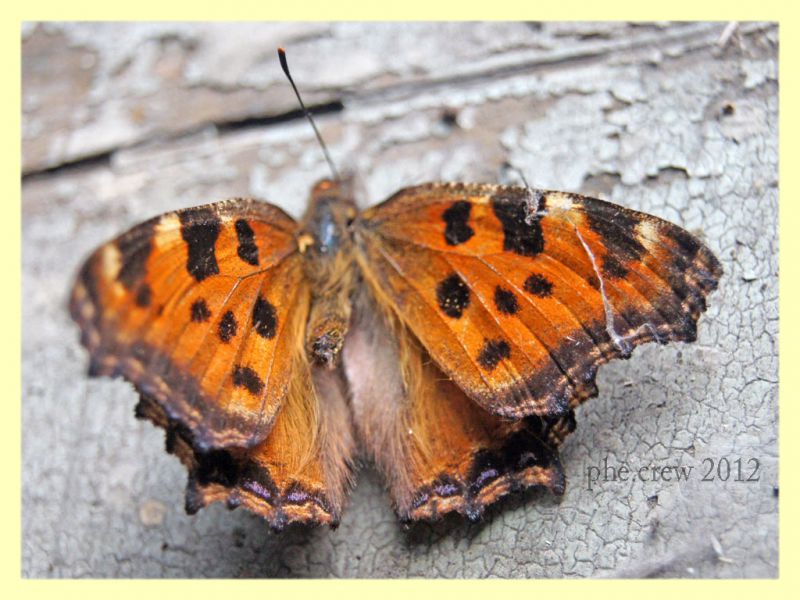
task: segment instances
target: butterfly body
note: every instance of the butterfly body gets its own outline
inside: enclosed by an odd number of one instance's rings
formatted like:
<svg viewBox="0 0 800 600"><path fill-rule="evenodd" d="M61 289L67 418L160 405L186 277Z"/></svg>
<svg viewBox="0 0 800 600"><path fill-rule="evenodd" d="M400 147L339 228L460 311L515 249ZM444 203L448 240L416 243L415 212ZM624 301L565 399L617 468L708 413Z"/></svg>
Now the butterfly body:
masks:
<svg viewBox="0 0 800 600"><path fill-rule="evenodd" d="M255 511L277 528L294 521L336 524L343 508L357 454L365 453L383 473L397 513L403 520L436 519L451 511L478 520L487 506L509 492L539 485L561 494L566 483L556 449L574 427L574 407L598 392L594 382L598 366L616 357L627 358L641 342L694 341L697 321L722 272L715 255L686 231L661 219L578 194L484 184L434 183L405 188L377 206L357 212L350 180L324 180L313 187L308 212L299 223L272 205L245 198L165 214L140 225L99 248L82 267L72 292L71 309L91 358L91 374L127 377L143 396L136 413L167 429L168 446L190 470L186 509L193 511L214 501Z"/></svg>
<svg viewBox="0 0 800 600"><path fill-rule="evenodd" d="M322 180L313 187L308 209L300 226L298 237L298 248L304 259L304 272L311 286L312 298L310 317L306 331L306 350L316 363L332 368L337 365L351 317L351 301L357 277L353 256L354 248L352 224L357 214L349 180L342 182Z"/></svg>

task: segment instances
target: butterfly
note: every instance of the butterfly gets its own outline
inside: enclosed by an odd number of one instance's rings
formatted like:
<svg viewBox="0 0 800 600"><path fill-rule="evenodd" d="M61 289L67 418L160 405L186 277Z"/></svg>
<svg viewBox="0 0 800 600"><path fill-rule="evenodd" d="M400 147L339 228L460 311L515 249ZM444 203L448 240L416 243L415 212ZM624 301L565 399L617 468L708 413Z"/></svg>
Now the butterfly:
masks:
<svg viewBox="0 0 800 600"><path fill-rule="evenodd" d="M166 429L166 447L189 469L185 508L190 514L215 501L247 508L279 530L290 522L338 525L359 457L369 458L383 474L395 510L402 521L435 520L452 511L477 521L491 504L507 494L540 485L562 495L566 483L557 448L575 426L574 408L599 392L594 382L599 366L615 358L628 358L635 347L646 342L693 341L709 293L715 289L723 270L711 250L684 229L656 217L583 195L518 186L458 183L429 183L402 189L378 205L359 212L354 199L352 177L333 177L313 185L307 211L300 223L272 204L240 198L173 212L145 221L97 249L80 268L69 305L90 357L89 375L122 376L141 394L135 414Z"/></svg>
<svg viewBox="0 0 800 600"><path fill-rule="evenodd" d="M434 519L454 510L476 520L487 506L509 492L540 484L562 494L565 482L556 447L575 426L574 407L598 393L594 382L598 366L616 357L627 358L634 347L645 342L693 341L698 319L722 272L710 250L686 231L661 219L582 195L501 185L433 183L402 189L380 205L358 213L346 180L323 180L314 186L307 215L299 224L275 205L241 198L169 213L141 224L96 250L81 268L71 296L71 309L91 358L90 375L125 376L142 395L136 414L167 429L167 448L190 469L186 505L190 513L215 500L248 508L278 528L291 521L335 524L340 518L359 446L383 471L397 512L402 519Z"/></svg>

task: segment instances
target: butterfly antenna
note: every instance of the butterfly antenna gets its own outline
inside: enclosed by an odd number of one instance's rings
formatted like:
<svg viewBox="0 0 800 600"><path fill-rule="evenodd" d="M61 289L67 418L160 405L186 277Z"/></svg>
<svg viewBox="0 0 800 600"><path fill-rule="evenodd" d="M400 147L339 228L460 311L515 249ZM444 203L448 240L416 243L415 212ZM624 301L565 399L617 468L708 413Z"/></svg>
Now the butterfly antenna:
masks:
<svg viewBox="0 0 800 600"><path fill-rule="evenodd" d="M531 189L522 171L518 168L516 166L510 165L511 169L514 170L521 179L526 188Z"/></svg>
<svg viewBox="0 0 800 600"><path fill-rule="evenodd" d="M284 48L280 47L278 50L279 60L283 71L290 83L293 89L306 118L309 120L317 139L323 151L326 160L334 176L334 180L339 180L340 176L330 156L326 146L322 138L310 113L304 103L289 71L286 55Z"/></svg>

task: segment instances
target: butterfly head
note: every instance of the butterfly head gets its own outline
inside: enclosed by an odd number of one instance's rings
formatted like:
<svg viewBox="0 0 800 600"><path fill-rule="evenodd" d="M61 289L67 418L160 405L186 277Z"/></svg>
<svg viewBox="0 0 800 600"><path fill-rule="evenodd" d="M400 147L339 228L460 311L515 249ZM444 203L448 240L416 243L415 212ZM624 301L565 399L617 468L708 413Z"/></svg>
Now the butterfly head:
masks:
<svg viewBox="0 0 800 600"><path fill-rule="evenodd" d="M355 206L354 195L354 178L351 174L347 174L337 179L324 178L315 183L312 189L309 207L309 211L313 210L313 205L320 202L329 202L336 201Z"/></svg>

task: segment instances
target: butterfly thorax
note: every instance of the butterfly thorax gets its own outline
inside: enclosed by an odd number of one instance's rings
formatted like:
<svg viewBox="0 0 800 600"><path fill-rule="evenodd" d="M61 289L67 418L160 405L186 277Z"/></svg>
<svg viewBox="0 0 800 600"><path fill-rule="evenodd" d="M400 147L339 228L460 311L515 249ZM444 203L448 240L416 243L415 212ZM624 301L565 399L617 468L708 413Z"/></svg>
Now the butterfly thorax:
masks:
<svg viewBox="0 0 800 600"><path fill-rule="evenodd" d="M316 362L331 368L336 367L350 319L351 311L351 298L356 276L353 257L353 241L350 227L357 213L349 180L341 181L322 180L313 187L308 209L299 229L297 240L298 246L305 259L304 266L306 276L311 286L312 302L306 332L305 345L309 356Z"/></svg>

